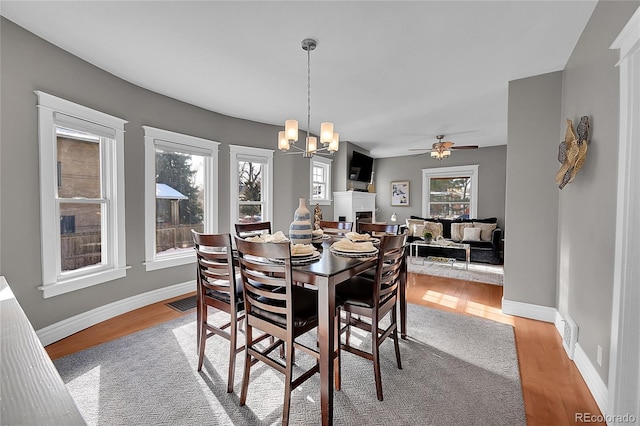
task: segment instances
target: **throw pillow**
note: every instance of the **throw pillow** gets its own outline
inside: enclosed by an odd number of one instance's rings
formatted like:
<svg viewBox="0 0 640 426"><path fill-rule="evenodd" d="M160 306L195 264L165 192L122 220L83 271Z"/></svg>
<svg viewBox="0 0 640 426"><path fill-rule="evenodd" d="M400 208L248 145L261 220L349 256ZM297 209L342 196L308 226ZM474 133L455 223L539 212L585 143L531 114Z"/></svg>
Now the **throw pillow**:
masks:
<svg viewBox="0 0 640 426"><path fill-rule="evenodd" d="M422 236L421 234L417 234L415 231L415 227L417 226L424 225L424 220L420 219L406 219L406 223L408 234L408 236Z"/></svg>
<svg viewBox="0 0 640 426"><path fill-rule="evenodd" d="M454 241L462 241L464 237L464 229L470 227L474 226L473 225L472 223L452 223L451 226L451 239Z"/></svg>
<svg viewBox="0 0 640 426"><path fill-rule="evenodd" d="M430 222L424 222L424 231L426 231L431 232L433 240L434 239L435 239L442 236L443 230L443 228L442 223Z"/></svg>
<svg viewBox="0 0 640 426"><path fill-rule="evenodd" d="M493 230L495 230L497 226L496 222L492 224L474 222L474 227L482 229L481 230L481 234L480 239L483 241L491 241L492 234Z"/></svg>
<svg viewBox="0 0 640 426"><path fill-rule="evenodd" d="M423 233L425 229L424 221L422 224L414 226L414 237L422 238Z"/></svg>
<svg viewBox="0 0 640 426"><path fill-rule="evenodd" d="M478 241L480 240L481 232L481 228L471 227L465 227L463 233L463 241Z"/></svg>

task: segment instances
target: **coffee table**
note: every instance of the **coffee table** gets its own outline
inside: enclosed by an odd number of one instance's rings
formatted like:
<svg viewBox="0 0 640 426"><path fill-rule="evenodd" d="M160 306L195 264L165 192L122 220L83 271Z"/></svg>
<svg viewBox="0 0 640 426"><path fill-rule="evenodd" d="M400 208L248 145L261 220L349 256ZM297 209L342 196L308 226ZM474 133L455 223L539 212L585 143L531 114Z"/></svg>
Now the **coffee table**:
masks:
<svg viewBox="0 0 640 426"><path fill-rule="evenodd" d="M412 264L415 264L418 257L419 252L418 251L419 247L430 247L452 249L465 251L465 268L467 271L469 267L470 257L470 245L465 243L460 243L448 242L445 244L432 242L430 243L420 240L415 240L409 244L410 248L409 256ZM424 265L424 259L423 262ZM453 262L452 265L453 268Z"/></svg>

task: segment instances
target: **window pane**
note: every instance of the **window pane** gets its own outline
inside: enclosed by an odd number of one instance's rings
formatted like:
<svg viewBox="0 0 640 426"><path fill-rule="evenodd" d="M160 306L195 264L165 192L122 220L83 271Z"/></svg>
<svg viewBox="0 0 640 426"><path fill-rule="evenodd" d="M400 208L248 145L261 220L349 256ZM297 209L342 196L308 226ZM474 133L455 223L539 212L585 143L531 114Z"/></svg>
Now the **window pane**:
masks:
<svg viewBox="0 0 640 426"><path fill-rule="evenodd" d="M199 232L204 232L204 181L205 157L197 155L160 149L156 149L156 254L173 254L178 250L190 250L193 246L191 228Z"/></svg>
<svg viewBox="0 0 640 426"><path fill-rule="evenodd" d="M451 219L461 217L468 217L470 213L470 206L467 204L441 203L432 203L430 206L430 215L435 217L435 216L443 218L449 218Z"/></svg>
<svg viewBox="0 0 640 426"><path fill-rule="evenodd" d="M99 265L102 261L102 248L101 244L102 222L101 204L97 203L88 204L72 203L60 203L61 267L62 272L70 271L89 266Z"/></svg>
<svg viewBox="0 0 640 426"><path fill-rule="evenodd" d="M262 222L262 204L244 204L239 206L239 210L238 217L240 223L245 223Z"/></svg>
<svg viewBox="0 0 640 426"><path fill-rule="evenodd" d="M471 179L467 177L459 177L455 178L430 178L430 202L446 202L451 201L455 202L466 201L466 202L470 201Z"/></svg>
<svg viewBox="0 0 640 426"><path fill-rule="evenodd" d="M313 198L325 199L326 198L326 186L323 184L314 183L313 186Z"/></svg>
<svg viewBox="0 0 640 426"><path fill-rule="evenodd" d="M58 198L67 198L82 197L89 198L101 198L100 140L98 136L83 132L56 127L57 142L58 184Z"/></svg>
<svg viewBox="0 0 640 426"><path fill-rule="evenodd" d="M319 182L321 183L325 181L324 176L324 168L322 167L318 167L314 166L313 169L313 181L315 182Z"/></svg>
<svg viewBox="0 0 640 426"><path fill-rule="evenodd" d="M240 161L238 170L239 176L239 201L262 201L262 193L261 189L262 185L262 164L243 161ZM239 219L242 219L242 214Z"/></svg>

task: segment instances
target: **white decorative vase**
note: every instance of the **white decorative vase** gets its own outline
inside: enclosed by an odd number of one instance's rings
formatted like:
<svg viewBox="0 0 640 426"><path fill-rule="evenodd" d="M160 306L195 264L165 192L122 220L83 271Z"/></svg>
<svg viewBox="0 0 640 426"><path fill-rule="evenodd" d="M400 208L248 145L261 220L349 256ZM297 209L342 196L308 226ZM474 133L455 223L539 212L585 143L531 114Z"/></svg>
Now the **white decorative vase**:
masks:
<svg viewBox="0 0 640 426"><path fill-rule="evenodd" d="M313 228L310 217L310 212L305 203L305 198L299 198L299 205L294 214L294 221L291 223L289 231L289 237L292 244L310 244L312 240L312 232Z"/></svg>

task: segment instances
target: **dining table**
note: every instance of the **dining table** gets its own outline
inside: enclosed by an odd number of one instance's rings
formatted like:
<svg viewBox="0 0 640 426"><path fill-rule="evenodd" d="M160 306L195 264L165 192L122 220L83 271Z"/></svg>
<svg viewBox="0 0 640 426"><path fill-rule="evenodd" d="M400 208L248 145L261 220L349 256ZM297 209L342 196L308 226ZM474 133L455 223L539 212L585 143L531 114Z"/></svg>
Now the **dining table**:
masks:
<svg viewBox="0 0 640 426"><path fill-rule="evenodd" d="M333 253L329 248L334 238L330 238L315 246L322 254L316 261L306 264L293 266L293 280L314 285L318 292L318 339L320 356L319 363L321 394L320 400L322 425L333 425L333 420L334 387L333 354L335 339L340 339L335 334L336 286L356 275L376 266L377 257L365 257L345 256ZM400 332L401 338L406 339L406 250L405 249L399 287L400 321Z"/></svg>

